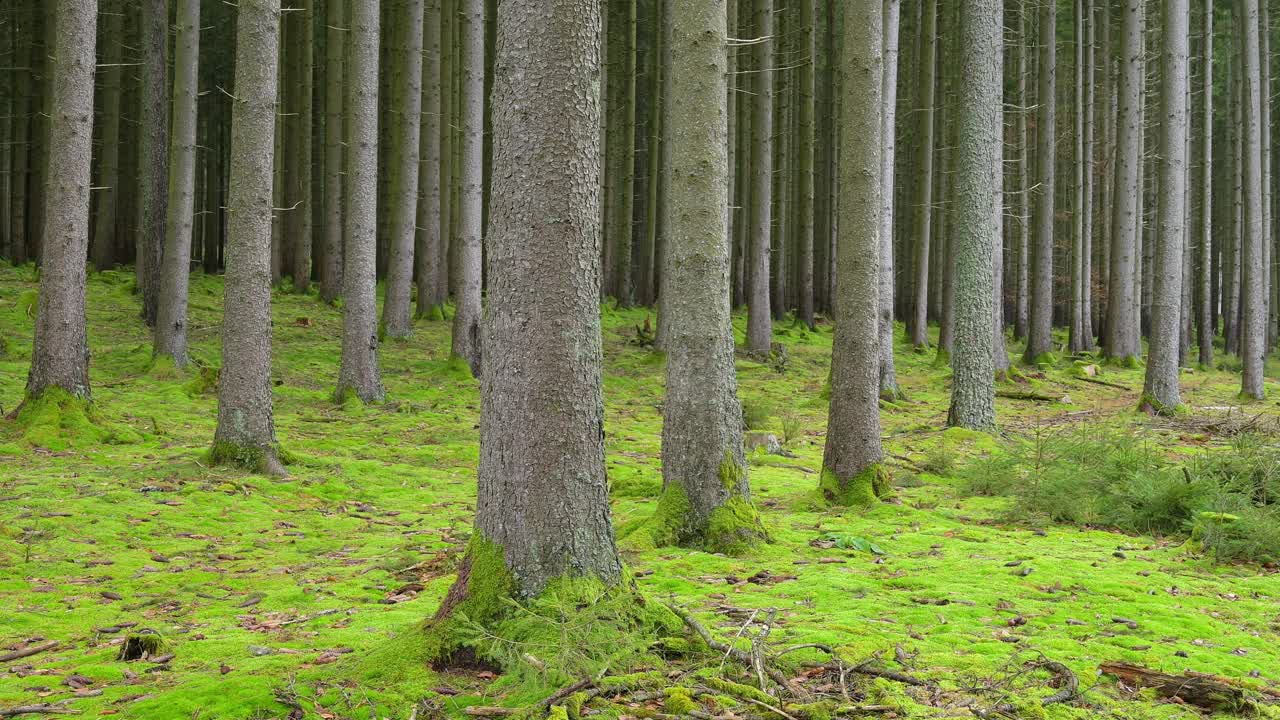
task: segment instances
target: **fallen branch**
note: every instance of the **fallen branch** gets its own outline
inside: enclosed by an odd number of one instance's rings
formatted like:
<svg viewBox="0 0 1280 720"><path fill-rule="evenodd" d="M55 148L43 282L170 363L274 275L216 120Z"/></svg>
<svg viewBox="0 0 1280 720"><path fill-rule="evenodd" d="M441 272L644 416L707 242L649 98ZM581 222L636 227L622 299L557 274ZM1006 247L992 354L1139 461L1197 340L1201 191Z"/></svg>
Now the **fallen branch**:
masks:
<svg viewBox="0 0 1280 720"><path fill-rule="evenodd" d="M0 717L14 717L26 714L57 714L61 715L78 714L79 711L69 708L57 705L42 704L40 705L19 706L5 709L0 708Z"/></svg>
<svg viewBox="0 0 1280 720"><path fill-rule="evenodd" d="M594 686L595 682L594 678L588 677L580 680L557 691L551 695L538 702L534 707L537 708L546 708L580 691L585 690Z"/></svg>
<svg viewBox="0 0 1280 720"><path fill-rule="evenodd" d="M1244 689L1215 676L1190 672L1180 675L1172 675L1123 662L1104 662L1098 667L1102 673L1115 676L1134 688L1152 688L1161 696L1212 711L1237 711L1251 705Z"/></svg>
<svg viewBox="0 0 1280 720"><path fill-rule="evenodd" d="M1058 398L1046 394L1033 391L1023 391L1001 390L996 393L996 397L1016 400L1050 403L1057 402Z"/></svg>
<svg viewBox="0 0 1280 720"><path fill-rule="evenodd" d="M471 706L463 709L463 713L468 716L485 717L504 717L517 713L519 709L493 706Z"/></svg>
<svg viewBox="0 0 1280 720"><path fill-rule="evenodd" d="M37 645L34 645L18 650L13 651L4 655L0 655L0 662L6 662L27 657L41 653L55 648L59 645L59 641L48 641Z"/></svg>
<svg viewBox="0 0 1280 720"><path fill-rule="evenodd" d="M712 649L726 654L748 667L754 667L753 659L751 653L727 644L716 641L707 629L699 623L685 610L673 604L668 604L667 607L674 613ZM791 688L786 678L777 669L765 668L765 672L775 683L784 688Z"/></svg>
<svg viewBox="0 0 1280 720"><path fill-rule="evenodd" d="M1128 392L1133 392L1132 388L1126 386L1087 376L1083 376L1076 378L1082 381L1103 386Z"/></svg>
<svg viewBox="0 0 1280 720"><path fill-rule="evenodd" d="M1042 705L1047 706L1055 704L1071 702L1079 696L1079 684L1075 673L1061 663L1046 659L1040 665L1045 669L1054 674L1058 679L1061 685L1059 691L1042 700Z"/></svg>

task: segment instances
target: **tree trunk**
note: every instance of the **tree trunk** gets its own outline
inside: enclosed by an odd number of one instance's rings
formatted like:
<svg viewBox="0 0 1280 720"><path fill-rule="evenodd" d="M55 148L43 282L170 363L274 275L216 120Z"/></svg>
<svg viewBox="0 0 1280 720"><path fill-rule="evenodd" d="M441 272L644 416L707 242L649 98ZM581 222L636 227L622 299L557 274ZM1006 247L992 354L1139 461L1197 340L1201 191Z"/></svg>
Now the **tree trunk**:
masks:
<svg viewBox="0 0 1280 720"><path fill-rule="evenodd" d="M755 91L752 116L752 168L751 240L747 272L749 284L747 346L751 352L766 354L770 351L772 339L772 319L770 301L770 257L772 222L774 62L773 36L773 0L755 0L755 36L761 40L754 46Z"/></svg>
<svg viewBox="0 0 1280 720"><path fill-rule="evenodd" d="M123 67L123 32L124 6L118 3L108 4L102 26L104 42L98 44L106 49L103 55L104 68L101 73L102 123L97 196L97 212L93 237L92 257L95 269L100 271L110 269L116 261L116 233L120 177L119 167L121 130L121 106ZM25 144L25 137L16 140Z"/></svg>
<svg viewBox="0 0 1280 720"><path fill-rule="evenodd" d="M1053 292L1054 209L1056 170L1056 22L1057 8L1055 3L1044 3L1041 9L1039 35L1039 52L1037 112L1037 179L1039 187L1035 196L1035 213L1030 274L1029 323L1024 361L1030 364L1038 363L1045 354L1052 352Z"/></svg>
<svg viewBox="0 0 1280 720"><path fill-rule="evenodd" d="M1213 283L1214 267L1213 258L1212 183L1213 153L1213 4L1210 0L1203 0L1201 62L1201 126L1198 133L1200 162L1198 179L1199 195L1198 214L1195 228L1200 257L1197 279L1200 297L1197 312L1197 332L1200 366L1207 369L1213 367L1213 345L1216 311Z"/></svg>
<svg viewBox="0 0 1280 720"><path fill-rule="evenodd" d="M232 128L222 354L218 415L212 460L239 464L274 474L282 474L275 437L272 404L271 360L272 338L270 255L274 140L277 93L279 38L279 0L239 0Z"/></svg>
<svg viewBox="0 0 1280 720"><path fill-rule="evenodd" d="M319 296L324 303L333 304L341 294L343 283L344 250L343 209L344 187L344 169L343 165L345 140L344 89L346 45L346 0L327 0L325 67L326 77L325 104L326 115L325 134L325 204L323 246Z"/></svg>
<svg viewBox="0 0 1280 720"><path fill-rule="evenodd" d="M1241 114L1243 122L1243 195L1244 219L1241 270L1242 303L1241 354L1243 362L1242 396L1260 400L1264 396L1263 375L1267 342L1267 303L1266 288L1269 272L1264 263L1266 256L1264 248L1267 236L1264 220L1263 159L1261 121L1261 103L1270 101L1261 85L1258 0L1242 0L1241 12L1243 27L1239 35L1243 46Z"/></svg>
<svg viewBox="0 0 1280 720"><path fill-rule="evenodd" d="M417 316L433 319L443 319L447 290L442 284L445 276L438 271L443 242L441 219L441 129L442 125L441 40L442 27L441 0L427 0L425 10L423 69L423 102L421 116L418 221L418 235L420 240L415 257L418 295L417 300Z"/></svg>
<svg viewBox="0 0 1280 720"><path fill-rule="evenodd" d="M166 242L162 263L161 288L155 334L154 355L170 358L176 368L185 368L189 362L187 346L187 309L194 212L199 49L200 45L200 0L178 0L177 37L175 52L172 125L169 176L169 193Z"/></svg>
<svg viewBox="0 0 1280 720"><path fill-rule="evenodd" d="M290 59L296 84L295 123L297 139L293 166L292 198L289 204L294 227L290 244L291 256L291 272L294 291L301 294L308 293L311 276L313 232L312 184L313 86L313 54L314 48L312 14L313 0L295 0L298 12L290 13L295 27L294 57Z"/></svg>
<svg viewBox="0 0 1280 720"><path fill-rule="evenodd" d="M95 49L97 26L97 0L61 0L58 4L56 27L59 49L53 60L50 143L59 150L52 153L46 188L48 216L44 224L43 261L31 363L26 389L26 402L38 401L52 389L65 394L85 405L91 401L88 367L89 359L86 330L86 265L88 249L94 102ZM54 403L63 399L50 396Z"/></svg>
<svg viewBox="0 0 1280 720"><path fill-rule="evenodd" d="M796 188L797 205L795 211L799 241L799 284L799 319L811 329L815 327L814 290L814 179L816 90L814 60L816 56L815 29L815 0L800 0L799 7L800 57L806 58L799 70L799 97L798 120L799 129ZM896 67L896 38L894 47Z"/></svg>
<svg viewBox="0 0 1280 720"><path fill-rule="evenodd" d="M1175 412L1181 404L1179 388L1179 351L1181 320L1183 271L1183 243L1185 239L1185 187L1187 179L1186 135L1187 131L1186 92L1188 85L1188 0L1164 0L1162 24L1161 123L1159 157L1161 197L1158 234L1156 238L1151 330L1142 406L1149 412L1163 414Z"/></svg>
<svg viewBox="0 0 1280 720"><path fill-rule="evenodd" d="M424 29L424 0L405 0L397 15L399 29L403 34L398 61L402 68L399 79L401 84L396 95L400 105L396 114L394 131L395 148L389 155L393 174L390 198L393 204L389 220L390 246L383 313L383 327L388 338L399 339L408 337L412 330L412 296L419 192L422 85Z"/></svg>
<svg viewBox="0 0 1280 720"><path fill-rule="evenodd" d="M837 247L836 315L838 319L833 342L830 409L820 488L828 502L841 505L870 506L887 487L887 476L881 464L878 376L879 239L882 225L881 182L883 170L881 160L883 57L883 8L880 0L855 0L847 4L844 26L844 57L840 183L839 223L842 240Z"/></svg>
<svg viewBox="0 0 1280 720"><path fill-rule="evenodd" d="M378 327L376 285L377 166L378 152L378 97L380 17L377 0L352 0L350 5L348 66L346 75L348 132L346 155L346 192L342 354L335 399L341 403L352 393L364 403L383 401L384 395L378 358Z"/></svg>
<svg viewBox="0 0 1280 720"><path fill-rule="evenodd" d="M881 201L882 207L879 254L880 262L878 324L879 362L879 393L881 398L891 402L897 400L901 393L897 381L894 356L894 199L896 147L896 118L899 48L900 0L883 0L884 61L883 92L883 113L881 133L882 152Z"/></svg>
<svg viewBox="0 0 1280 720"><path fill-rule="evenodd" d="M923 0L923 29L921 53L919 60L918 101L917 105L918 121L916 140L917 146L916 172L918 185L915 222L914 300L909 328L912 344L918 349L929 346L928 323L928 311L933 194L934 178L935 72L937 49L937 0Z"/></svg>
<svg viewBox="0 0 1280 720"><path fill-rule="evenodd" d="M1145 24L1144 0L1125 0L1122 19L1118 92L1119 103L1117 129L1111 246L1111 264L1105 349L1107 358L1120 364L1135 365L1141 354L1138 299L1134 280L1138 265L1137 236L1141 223L1141 196L1140 167L1142 160L1142 113L1141 100L1145 69L1142 40Z"/></svg>
<svg viewBox="0 0 1280 720"><path fill-rule="evenodd" d="M484 0L463 0L458 17L461 23L461 102L459 123L462 129L461 176L454 179L459 185L458 230L456 308L452 329L452 354L467 362L476 377L480 377L481 359L481 314L483 177L484 59Z"/></svg>
<svg viewBox="0 0 1280 720"><path fill-rule="evenodd" d="M168 19L167 0L142 0L142 60L139 72L141 83L140 141L139 145L140 221L137 238L137 275L142 304L142 317L148 326L154 326L157 320L167 216L168 150Z"/></svg>
<svg viewBox="0 0 1280 720"><path fill-rule="evenodd" d="M1016 84L1018 113L1015 127L1017 155L1016 165L1018 182L1017 195L1017 255L1014 259L1017 279L1015 293L1014 338L1026 339L1029 325L1030 267L1030 173L1030 139L1027 116L1031 110L1027 87L1030 24L1028 3L1023 0L1018 11L1019 27L1017 51Z"/></svg>

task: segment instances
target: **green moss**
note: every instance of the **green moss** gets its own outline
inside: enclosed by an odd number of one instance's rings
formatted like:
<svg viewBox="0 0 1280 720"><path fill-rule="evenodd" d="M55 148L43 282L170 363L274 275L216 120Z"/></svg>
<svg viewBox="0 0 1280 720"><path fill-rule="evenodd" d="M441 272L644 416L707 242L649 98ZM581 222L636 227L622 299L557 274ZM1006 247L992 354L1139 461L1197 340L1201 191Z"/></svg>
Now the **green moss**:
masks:
<svg viewBox="0 0 1280 720"><path fill-rule="evenodd" d="M154 379L165 380L175 379L183 377L184 373L178 368L172 355L166 354L158 354L153 357L147 371L147 376Z"/></svg>
<svg viewBox="0 0 1280 720"><path fill-rule="evenodd" d="M286 460L291 457L277 446L266 448L259 446L244 446L225 441L215 441L208 453L207 458L211 466L227 465L241 468L255 473L270 474L281 474L280 465L287 464Z"/></svg>
<svg viewBox="0 0 1280 720"><path fill-rule="evenodd" d="M437 304L432 304L427 308L425 312L419 314L420 317L429 321L434 322L446 320L443 307Z"/></svg>
<svg viewBox="0 0 1280 720"><path fill-rule="evenodd" d="M1033 358L1026 364L1037 367L1042 369L1054 366L1058 364L1060 359L1054 352L1045 352Z"/></svg>
<svg viewBox="0 0 1280 720"><path fill-rule="evenodd" d="M460 648L474 648L476 641L474 628L492 624L510 610L509 601L516 588L515 580L507 567L503 548L485 538L478 530L469 541L463 566L466 572L465 587L453 589L462 593L462 597L447 615L429 620L425 626L424 648L425 656L430 662L447 663Z"/></svg>
<svg viewBox="0 0 1280 720"><path fill-rule="evenodd" d="M1150 412L1158 415L1167 417L1172 416L1185 416L1189 414L1189 408L1184 404L1179 404L1173 407L1170 407L1162 403L1149 393L1145 392L1141 396L1138 405L1138 410L1144 412Z"/></svg>
<svg viewBox="0 0 1280 720"><path fill-rule="evenodd" d="M1118 368L1130 370L1140 369L1143 365L1141 359L1135 355L1125 355L1127 356L1107 357L1107 363Z"/></svg>
<svg viewBox="0 0 1280 720"><path fill-rule="evenodd" d="M220 368L204 366L199 369L184 386L184 391L188 396L193 397L208 395L216 395L220 379Z"/></svg>
<svg viewBox="0 0 1280 720"><path fill-rule="evenodd" d="M934 361L934 366L938 368L946 368L950 367L951 361L951 353L940 345L937 349Z"/></svg>
<svg viewBox="0 0 1280 720"><path fill-rule="evenodd" d="M758 512L751 502L739 494L741 484L747 470L737 463L730 452L726 452L719 469L719 479L727 494L726 500L711 512L703 524L694 516L694 509L682 485L678 483L669 483L659 498L656 513L644 522L625 528L620 533L629 549L639 550L670 546L681 546L699 549L707 552L740 555L749 551L758 543L769 539Z"/></svg>
<svg viewBox="0 0 1280 720"><path fill-rule="evenodd" d="M668 688L665 692L664 710L669 714L679 716L688 714L697 708L697 707L690 694L688 689L679 686Z"/></svg>
<svg viewBox="0 0 1280 720"><path fill-rule="evenodd" d="M778 700L755 687L735 682L715 675L708 675L702 679L707 686L725 694L740 698L745 698L774 705Z"/></svg>
<svg viewBox="0 0 1280 720"><path fill-rule="evenodd" d="M15 312L20 318L31 319L35 317L38 307L38 291L34 289L30 289L21 292L18 296L15 306Z"/></svg>
<svg viewBox="0 0 1280 720"><path fill-rule="evenodd" d="M91 403L58 387L49 387L37 396L28 396L21 406L17 418L18 426L23 429L23 440L33 446L59 451L73 446L110 440L112 434L110 429L101 424Z"/></svg>
<svg viewBox="0 0 1280 720"><path fill-rule="evenodd" d="M877 503L880 498L888 494L891 486L888 471L883 465L877 463L851 478L841 480L831 469L824 468L820 477L819 489L825 501L831 504L846 507L869 507Z"/></svg>

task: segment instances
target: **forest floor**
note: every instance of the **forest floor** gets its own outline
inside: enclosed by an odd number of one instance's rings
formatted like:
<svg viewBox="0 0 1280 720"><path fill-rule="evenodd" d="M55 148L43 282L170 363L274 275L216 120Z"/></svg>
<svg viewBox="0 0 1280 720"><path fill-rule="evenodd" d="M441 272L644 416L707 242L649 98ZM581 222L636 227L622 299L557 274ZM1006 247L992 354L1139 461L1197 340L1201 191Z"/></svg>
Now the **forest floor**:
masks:
<svg viewBox="0 0 1280 720"><path fill-rule="evenodd" d="M0 425L0 653L55 642L46 651L0 663L0 709L47 703L84 714L140 718L407 718L420 697L452 716L470 706L527 705L559 686L507 682L489 672L435 674L406 654L366 663L435 611L470 531L478 454L478 385L449 359L449 325L421 320L411 341L384 344L381 354L388 399L385 405L333 404L342 315L311 296L275 295L275 418L280 441L297 458L283 481L205 463L215 424L216 396L199 375L152 369L149 335L137 317L131 273L93 274L88 302L97 429ZM1197 370L1183 377L1188 415L1158 421L1136 412L1142 371L1106 368L1091 383L1069 362L1000 387L1003 394L1031 393L1041 399L999 399L1002 439L944 428L949 371L902 345L897 366L909 399L882 409L886 447L896 477L894 497L866 511L825 508L815 493L823 443L831 329L779 325L777 339L790 349L786 371L744 358L738 363L740 390L752 426L782 438L791 457L752 453L750 485L774 542L737 559L681 549L634 547L625 531L653 512L659 485L663 358L633 343L646 312L604 309L605 377L611 507L629 570L648 596L681 604L722 639L734 636L754 610L778 609L771 644L826 642L855 663L881 655L883 664L942 687L932 697L885 680L858 680L854 691L877 717L969 717L972 713L946 693L968 687L983 704L1041 698L1055 691L1026 667L1041 654L1075 671L1085 695L1072 707L1057 704L1019 717L1193 718L1196 708L1129 690L1097 672L1100 662L1122 661L1172 673L1207 672L1256 688L1280 686L1280 576L1271 564L1219 563L1184 536L1137 536L1013 515L1014 500L965 492L964 467L1019 438L1034 444L1050 433L1131 434L1169 458L1230 451L1227 427L1264 426L1280 415L1280 374L1268 368L1269 402L1238 408L1238 374ZM34 271L5 268L0 271L0 400L7 413L21 400L31 352ZM196 275L191 288L191 340L199 364L217 366L222 282ZM164 639L148 663L116 660L123 643L146 627ZM651 716L659 703L636 703L629 715Z"/></svg>

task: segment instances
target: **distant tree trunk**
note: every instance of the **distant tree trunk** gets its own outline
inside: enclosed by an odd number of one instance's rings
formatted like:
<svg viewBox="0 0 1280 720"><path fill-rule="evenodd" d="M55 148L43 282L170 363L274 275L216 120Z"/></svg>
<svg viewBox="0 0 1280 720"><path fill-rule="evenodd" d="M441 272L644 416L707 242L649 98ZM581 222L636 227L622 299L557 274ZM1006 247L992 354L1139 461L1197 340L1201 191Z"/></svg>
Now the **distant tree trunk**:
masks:
<svg viewBox="0 0 1280 720"><path fill-rule="evenodd" d="M613 586L624 580L611 526L605 473L599 306L600 259L599 106L593 89L599 70L600 3L586 0L528 0L498 3L493 116L494 146L489 243L491 273L485 319L479 484L475 531L456 583L433 623L435 631L455 612L467 611L471 580L492 587L494 572L507 574L510 594L523 598L538 596L552 580L571 575ZM470 621L486 622L494 617L467 615ZM500 557L501 565L484 567Z"/></svg>
<svg viewBox="0 0 1280 720"><path fill-rule="evenodd" d="M104 42L98 44L105 49L103 56L104 67L101 73L102 123L97 198L97 207L92 251L94 267L98 271L110 269L116 262L117 216L119 203L121 118L124 6L119 3L104 3L102 34ZM17 141L25 143L25 137Z"/></svg>
<svg viewBox="0 0 1280 720"><path fill-rule="evenodd" d="M917 349L929 346L928 323L928 308L934 175L933 170L934 156L935 72L937 48L937 0L923 0L923 33L921 37L921 51L918 64L919 70L917 111L918 115L916 172L918 179L915 223L914 300L909 328L912 343Z"/></svg>
<svg viewBox="0 0 1280 720"><path fill-rule="evenodd" d="M1001 149L1002 79L1001 66L1003 15L1002 0L965 0L961 10L964 16L960 41L960 72L966 85L959 95L955 206L955 279L954 330L952 362L953 386L947 425L983 431L995 430L994 371L992 348L994 249L1002 241L992 198L1000 196L997 180Z"/></svg>
<svg viewBox="0 0 1280 720"><path fill-rule="evenodd" d="M616 42L611 42L609 49L612 77L609 86L616 91L616 102L610 109L609 142L617 147L612 158L614 164L608 168L613 195L609 207L613 214L610 226L612 235L607 242L605 276L609 281L604 293L613 295L621 307L629 307L633 301L631 262L633 238L634 190L635 185L636 53L637 1L607 3L615 12L608 24Z"/></svg>
<svg viewBox="0 0 1280 720"><path fill-rule="evenodd" d="M1162 37L1163 46L1160 103L1161 128L1159 154L1161 198L1158 235L1156 242L1151 333L1142 404L1145 411L1161 414L1174 413L1181 404L1179 388L1179 356L1183 271L1183 244L1185 237L1185 186L1187 179L1186 135L1187 131L1186 92L1188 85L1188 0L1163 0Z"/></svg>
<svg viewBox="0 0 1280 720"><path fill-rule="evenodd" d="M433 319L443 319L447 290L442 284L445 276L438 272L443 242L441 220L441 129L442 125L441 40L442 25L441 0L427 0L425 10L423 69L423 104L421 117L418 220L419 243L415 257L418 295L417 300L417 316Z"/></svg>
<svg viewBox="0 0 1280 720"><path fill-rule="evenodd" d="M887 487L887 475L881 463L878 372L879 241L882 223L881 182L883 169L881 159L883 56L883 9L881 0L853 0L845 6L842 114L839 223L842 240L837 246L836 322L831 371L832 390L820 488L828 502L841 505L870 506Z"/></svg>
<svg viewBox="0 0 1280 720"><path fill-rule="evenodd" d="M1264 369L1267 344L1267 294L1268 269L1264 265L1267 230L1263 225L1264 218L1263 163L1261 120L1261 103L1270 101L1261 85L1258 0L1242 0L1241 8L1242 30L1239 35L1243 47L1241 112L1244 126L1243 145L1243 186L1244 226L1241 265L1242 304L1241 353L1243 363L1242 396L1260 400L1264 395Z"/></svg>
<svg viewBox="0 0 1280 720"><path fill-rule="evenodd" d="M481 318L483 174L484 62L484 0L462 0L459 16L461 23L461 90L460 125L462 130L461 165L462 176L454 179L460 186L458 215L460 223L458 230L456 310L452 328L452 354L467 362L476 378L480 376L481 360Z"/></svg>
<svg viewBox="0 0 1280 720"><path fill-rule="evenodd" d="M812 329L815 325L814 292L814 168L815 146L815 62L816 54L815 31L815 0L801 0L799 4L800 16L800 56L807 58L799 69L799 101L798 116L799 134L797 146L797 181L796 195L798 202L795 212L799 242L799 305L799 319ZM896 38L894 48L896 56Z"/></svg>
<svg viewBox="0 0 1280 720"><path fill-rule="evenodd" d="M1242 274L1244 209L1243 169L1244 163L1242 101L1242 80L1243 40L1237 37L1229 54L1232 60L1227 84L1231 92L1230 125L1230 140L1232 159L1229 169L1230 174L1229 219L1229 239L1224 266L1225 301L1224 314L1224 348L1227 354L1240 355L1240 326L1242 301L1241 280ZM1233 9L1233 28L1241 28L1240 9L1238 3Z"/></svg>
<svg viewBox="0 0 1280 720"><path fill-rule="evenodd" d="M1017 157L1016 163L1018 183L1017 192L1017 255L1014 259L1017 281L1015 291L1014 338L1026 339L1029 325L1030 265L1030 177L1031 173L1029 157L1030 145L1027 116L1031 110L1027 87L1030 24L1027 0L1021 0L1018 12L1019 26L1017 49L1016 86L1018 113L1015 126Z"/></svg>
<svg viewBox="0 0 1280 720"><path fill-rule="evenodd" d="M277 93L279 38L279 0L239 0L232 128L222 354L217 425L212 456L214 462L239 464L276 475L285 473L278 456L272 409L271 354L272 338L270 250L272 170Z"/></svg>
<svg viewBox="0 0 1280 720"><path fill-rule="evenodd" d="M142 317L148 326L154 326L157 320L167 216L168 152L168 17L167 0L142 0L142 59L138 74L142 78L141 97L139 160L140 202L140 225L137 238L137 275L142 304Z"/></svg>
<svg viewBox="0 0 1280 720"><path fill-rule="evenodd" d="M314 47L312 14L314 0L295 0L297 12L292 13L295 30L294 56L291 61L297 84L295 106L297 139L293 169L293 199L290 203L294 226L293 240L290 244L291 256L291 271L294 292L304 294L309 292L313 254L312 164L313 104L313 57Z"/></svg>
<svg viewBox="0 0 1280 720"><path fill-rule="evenodd" d="M881 398L891 402L899 399L901 392L897 382L894 355L894 202L896 143L896 118L899 48L900 0L883 0L883 21L884 41L883 48L884 74L882 82L884 107L881 132L882 153L881 200L882 207L879 254L880 264L878 321L879 365L879 392Z"/></svg>
<svg viewBox="0 0 1280 720"><path fill-rule="evenodd" d="M673 37L670 96L670 114L672 151L670 237L666 258L670 292L665 311L671 315L666 345L667 377L662 449L664 486L659 512L663 525L655 530L656 543L690 545L720 552L739 552L765 535L750 499L747 464L743 452L742 413L737 396L729 280L729 239L725 209L728 199L725 14L718 0L683 0L672 5Z"/></svg>
<svg viewBox="0 0 1280 720"><path fill-rule="evenodd" d="M397 14L398 30L403 33L397 62L401 67L397 97L399 104L394 131L395 147L389 156L393 171L389 228L391 235L383 314L383 325L387 338L400 339L408 337L412 330L412 297L419 194L420 155L424 26L424 0L405 0Z"/></svg>
<svg viewBox="0 0 1280 720"><path fill-rule="evenodd" d="M346 77L348 129L346 159L345 255L342 354L335 399L342 403L350 393L367 403L383 401L384 395L378 358L378 327L376 285L376 256L378 125L378 96L380 19L377 0L352 0L350 7L348 64Z"/></svg>
<svg viewBox="0 0 1280 720"><path fill-rule="evenodd" d="M175 52L172 125L169 176L169 193L166 242L162 263L161 286L154 342L154 355L170 358L176 367L183 368L189 363L186 322L195 200L195 179L199 49L200 43L200 0L178 0L177 37Z"/></svg>
<svg viewBox="0 0 1280 720"><path fill-rule="evenodd" d="M50 142L58 151L51 153L47 185L42 191L47 194L48 221L44 223L43 260L31 363L26 388L26 402L37 400L54 388L86 404L92 400L88 371L89 360L85 312L94 104L94 78L96 66L97 0L61 0L58 4L56 26L59 50L53 59Z"/></svg>
<svg viewBox="0 0 1280 720"><path fill-rule="evenodd" d="M1031 285L1028 333L1024 361L1033 365L1053 349L1052 329L1053 317L1053 244L1056 167L1056 17L1056 3L1044 3L1041 8L1039 35L1039 52L1037 112L1037 181L1039 186L1035 198L1035 217L1030 278Z"/></svg>
<svg viewBox="0 0 1280 720"><path fill-rule="evenodd" d="M1091 62L1092 54L1088 47L1092 36L1092 8L1089 0L1076 0L1075 109L1075 151L1076 157L1073 218L1074 222L1072 280L1072 299L1070 321L1069 350L1073 353L1093 351L1092 314L1090 304L1092 236L1093 149L1092 140L1093 71Z"/></svg>
<svg viewBox="0 0 1280 720"><path fill-rule="evenodd" d="M323 246L319 296L323 302L333 304L341 294L343 282L344 248L343 212L344 184L344 170L343 166L345 135L344 90L346 43L346 0L327 0L325 67L326 78L325 101L326 120L325 127L325 182Z"/></svg>
<svg viewBox="0 0 1280 720"><path fill-rule="evenodd" d="M769 353L772 340L772 318L770 300L770 261L772 218L774 69L773 30L773 0L755 0L755 36L762 39L755 45L755 91L752 116L752 168L751 240L747 272L749 284L747 346L752 353Z"/></svg>
<svg viewBox="0 0 1280 720"><path fill-rule="evenodd" d="M1201 85L1202 121L1198 136L1200 161L1198 183L1200 194L1196 229L1200 258L1197 279L1199 285L1198 328L1199 363L1204 368L1213 368L1213 340L1215 331L1216 295L1213 291L1214 264L1212 260L1214 246L1212 213L1213 125L1213 2L1204 0L1201 30Z"/></svg>
<svg viewBox="0 0 1280 720"><path fill-rule="evenodd" d="M11 170L12 196L10 222L11 229L9 258L14 265L27 263L29 238L28 225L30 217L28 205L31 194L28 189L31 178L31 149L29 140L33 123L31 119L33 112L31 73L15 73L13 135L15 142L12 148ZM31 23L23 23L19 19L15 25L15 35L20 28L28 33L28 37L21 38L22 48L19 58L29 67L35 64L38 48L29 35L33 31L35 10L30 10Z"/></svg>
<svg viewBox="0 0 1280 720"><path fill-rule="evenodd" d="M1135 278L1138 266L1137 237L1141 223L1141 193L1140 170L1142 159L1142 113L1141 100L1145 69L1142 40L1145 24L1144 0L1127 0L1122 9L1121 45L1119 55L1118 111L1111 247L1111 265L1105 349L1107 359L1124 364L1136 364L1141 354L1138 299Z"/></svg>
<svg viewBox="0 0 1280 720"><path fill-rule="evenodd" d="M1261 278L1266 287L1264 293L1264 303L1267 307L1267 337L1264 343L1264 355L1274 347L1280 320L1277 311L1280 301L1276 294L1280 287L1277 276L1280 271L1274 258L1275 251L1272 200L1273 196L1271 111L1273 100L1271 77L1272 56L1271 51L1271 39L1272 29L1269 13L1269 2L1259 2L1260 30L1260 114L1259 118L1262 159L1261 163L1262 173L1261 196L1263 272Z"/></svg>

